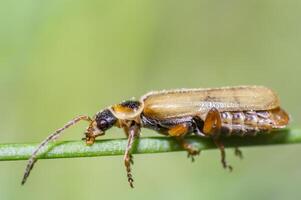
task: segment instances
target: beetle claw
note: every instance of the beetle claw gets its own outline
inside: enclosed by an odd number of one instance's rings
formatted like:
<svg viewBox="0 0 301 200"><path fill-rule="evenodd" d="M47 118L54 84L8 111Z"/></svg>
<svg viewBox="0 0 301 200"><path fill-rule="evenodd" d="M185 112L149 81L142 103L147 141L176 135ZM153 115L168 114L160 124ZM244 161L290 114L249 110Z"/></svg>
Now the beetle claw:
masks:
<svg viewBox="0 0 301 200"><path fill-rule="evenodd" d="M191 160L193 163L195 160L195 156L198 156L200 154L200 150L195 149L191 147L192 148L189 148L187 156L187 157L192 159Z"/></svg>
<svg viewBox="0 0 301 200"><path fill-rule="evenodd" d="M236 147L234 151L235 155L236 156L237 156L241 159L243 159L243 155L241 150L237 147Z"/></svg>

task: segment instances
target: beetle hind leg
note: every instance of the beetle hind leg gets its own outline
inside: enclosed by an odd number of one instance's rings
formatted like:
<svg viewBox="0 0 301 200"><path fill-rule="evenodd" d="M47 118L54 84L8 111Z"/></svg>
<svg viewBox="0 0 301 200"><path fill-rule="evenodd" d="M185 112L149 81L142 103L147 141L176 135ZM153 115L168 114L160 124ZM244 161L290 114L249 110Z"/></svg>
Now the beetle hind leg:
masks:
<svg viewBox="0 0 301 200"><path fill-rule="evenodd" d="M223 168L228 169L230 170L228 171L232 171L232 166L227 164L226 159L226 154L224 146L222 142L218 139L220 135L222 125L221 118L219 111L215 108L212 108L207 114L204 124L203 130L204 134L211 137L216 145L219 149L221 154L221 161Z"/></svg>
<svg viewBox="0 0 301 200"><path fill-rule="evenodd" d="M226 154L225 149L223 143L218 140L214 140L214 142L219 149L220 149L221 155L221 162L224 169L229 169L230 173L233 169L232 166L227 163L226 158Z"/></svg>
<svg viewBox="0 0 301 200"><path fill-rule="evenodd" d="M243 159L243 154L241 150L237 147L235 147L234 152L235 156L240 157L238 158Z"/></svg>

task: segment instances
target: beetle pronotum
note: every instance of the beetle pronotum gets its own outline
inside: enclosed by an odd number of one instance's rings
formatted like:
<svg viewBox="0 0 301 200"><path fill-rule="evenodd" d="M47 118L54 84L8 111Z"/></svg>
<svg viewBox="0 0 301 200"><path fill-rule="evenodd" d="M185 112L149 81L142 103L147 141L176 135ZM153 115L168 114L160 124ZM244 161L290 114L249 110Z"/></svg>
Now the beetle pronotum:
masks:
<svg viewBox="0 0 301 200"><path fill-rule="evenodd" d="M187 89L167 90L156 92L151 92L141 97L139 101L129 100L111 106L98 112L93 118L83 115L75 118L46 138L31 155L23 177L22 184L26 182L27 178L37 159L37 155L43 146L57 138L66 129L80 121L87 121L89 125L86 130L84 139L87 145L92 145L97 137L105 134L105 131L114 126L123 128L128 139L127 145L124 155L124 163L126 168L128 181L131 187L133 187L133 180L131 172L131 167L132 159L130 151L134 140L139 137L141 127L149 128L167 136L175 137L181 146L187 151L191 159L200 152L185 141L185 136L192 134L202 137L211 137L221 152L221 161L224 168L233 169L226 163L224 146L221 140L221 136L243 135L255 135L259 132L264 132L268 133L275 129L285 128L289 121L289 116L280 106L279 100L276 94L271 90L262 86L238 86L236 87L229 87L202 89ZM240 155L240 151L236 148L236 154Z"/></svg>

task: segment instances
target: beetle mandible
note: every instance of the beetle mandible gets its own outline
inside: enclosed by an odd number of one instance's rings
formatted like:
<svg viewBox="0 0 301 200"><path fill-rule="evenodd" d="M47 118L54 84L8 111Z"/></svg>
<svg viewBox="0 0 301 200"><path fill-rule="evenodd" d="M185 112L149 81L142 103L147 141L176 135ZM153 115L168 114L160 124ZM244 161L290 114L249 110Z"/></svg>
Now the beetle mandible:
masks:
<svg viewBox="0 0 301 200"><path fill-rule="evenodd" d="M92 145L97 137L105 134L105 131L114 126L124 129L126 135L128 140L124 155L124 162L126 169L128 181L131 187L133 187L133 180L131 172L131 165L132 161L131 150L134 140L138 138L142 127L152 129L167 136L175 137L181 146L186 150L191 158L199 154L199 150L194 148L185 140L185 136L192 134L202 137L210 137L221 151L221 161L224 168L233 169L225 160L225 150L220 136L245 135L255 135L259 132L264 132L268 133L276 129L284 128L289 122L289 116L284 110L280 108L280 103L278 97L271 89L261 86L237 86L235 87L208 88L202 89L187 89L167 90L151 92L141 97L139 101L131 100L122 102L111 106L98 112L93 118L85 115L78 116L50 135L42 142L32 154L27 165L22 182L23 185L28 177L33 166L37 160L37 155L42 147L54 140L66 129L82 120L87 121L89 125L86 130L84 139L87 145ZM240 151L236 148L236 154L240 155Z"/></svg>

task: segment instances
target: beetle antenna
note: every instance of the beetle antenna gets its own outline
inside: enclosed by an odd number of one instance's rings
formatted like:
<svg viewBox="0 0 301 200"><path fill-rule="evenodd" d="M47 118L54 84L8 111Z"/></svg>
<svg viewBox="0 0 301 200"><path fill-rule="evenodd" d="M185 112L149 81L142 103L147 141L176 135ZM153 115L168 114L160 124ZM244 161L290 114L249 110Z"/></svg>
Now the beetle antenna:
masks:
<svg viewBox="0 0 301 200"><path fill-rule="evenodd" d="M35 149L28 161L23 178L21 184L24 185L34 165L37 160L37 155L41 149L45 146L50 142L58 138L63 131L68 128L74 125L80 121L83 120L90 122L93 120L88 116L82 115L73 119L67 123L61 128L57 130L46 138L46 139L41 142L39 146Z"/></svg>

